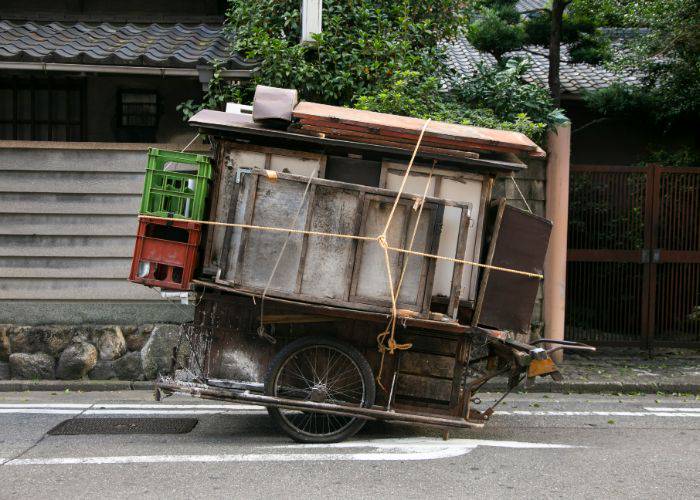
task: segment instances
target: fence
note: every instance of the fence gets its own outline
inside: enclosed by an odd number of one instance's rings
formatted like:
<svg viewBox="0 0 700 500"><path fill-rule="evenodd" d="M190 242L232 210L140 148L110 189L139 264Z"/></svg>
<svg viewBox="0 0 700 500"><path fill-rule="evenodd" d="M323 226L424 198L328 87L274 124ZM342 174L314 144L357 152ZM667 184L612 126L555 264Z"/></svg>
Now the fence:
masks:
<svg viewBox="0 0 700 500"><path fill-rule="evenodd" d="M680 346L700 344L700 169L657 166L627 167L595 165L573 165L571 171L571 181L567 268L567 338L601 344L634 345L649 347L665 345Z"/></svg>

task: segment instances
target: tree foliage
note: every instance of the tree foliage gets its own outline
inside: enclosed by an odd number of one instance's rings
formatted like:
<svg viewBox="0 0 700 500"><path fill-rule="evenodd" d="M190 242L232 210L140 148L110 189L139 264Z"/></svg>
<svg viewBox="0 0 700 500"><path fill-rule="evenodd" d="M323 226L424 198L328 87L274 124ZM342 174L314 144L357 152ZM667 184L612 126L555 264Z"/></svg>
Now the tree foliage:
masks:
<svg viewBox="0 0 700 500"><path fill-rule="evenodd" d="M300 43L300 0L231 0L225 29L230 36L233 51L260 63L251 81L240 85L226 84L216 77L211 83L202 105L212 107L231 100L246 102L250 100L256 83L297 89L301 98L312 101L414 116L431 117L441 120L522 131L538 141L554 107L545 92L537 92L535 86L523 82L508 68L481 69L466 82L446 64L445 42L463 33L468 23L468 11L465 2L451 0L324 0L323 5L323 32L314 36L314 43ZM180 107L186 113L193 113L199 106L189 101ZM490 93L477 95L482 90Z"/></svg>
<svg viewBox="0 0 700 500"><path fill-rule="evenodd" d="M480 0L479 9L480 15L475 17L468 28L468 40L479 50L491 53L498 60L502 60L505 54L530 46L548 47L551 38L552 10L548 7L522 15L516 9L517 0ZM569 55L572 61L596 64L609 57L609 39L599 31L599 19L592 17L588 9L575 9L572 2L565 2L571 7L563 15L561 42L569 46Z"/></svg>
<svg viewBox="0 0 700 500"><path fill-rule="evenodd" d="M614 86L586 97L590 105L607 115L642 114L648 119L669 129L675 124L696 120L700 109L700 9L696 0L579 0L581 9L586 9L605 21L626 27L628 33L612 56L609 66L616 71L634 73L641 79L640 85L630 86Z"/></svg>

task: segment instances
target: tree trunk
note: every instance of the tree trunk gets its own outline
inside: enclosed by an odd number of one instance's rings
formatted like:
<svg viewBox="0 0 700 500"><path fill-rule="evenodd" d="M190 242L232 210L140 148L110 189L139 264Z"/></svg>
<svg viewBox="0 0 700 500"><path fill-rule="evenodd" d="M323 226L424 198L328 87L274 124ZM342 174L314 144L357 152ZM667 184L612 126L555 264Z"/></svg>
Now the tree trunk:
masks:
<svg viewBox="0 0 700 500"><path fill-rule="evenodd" d="M560 78L560 49L562 34L563 15L565 8L569 1L565 0L553 0L552 5L552 9L549 46L549 62L548 81L550 92L556 106L559 106L561 97Z"/></svg>

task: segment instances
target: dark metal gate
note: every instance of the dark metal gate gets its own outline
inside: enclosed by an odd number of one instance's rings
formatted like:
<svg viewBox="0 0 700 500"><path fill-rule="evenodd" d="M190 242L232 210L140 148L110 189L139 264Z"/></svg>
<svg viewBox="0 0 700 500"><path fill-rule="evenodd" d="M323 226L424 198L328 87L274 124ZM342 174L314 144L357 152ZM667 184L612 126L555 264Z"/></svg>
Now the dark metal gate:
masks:
<svg viewBox="0 0 700 500"><path fill-rule="evenodd" d="M566 335L568 339L610 345L634 345L643 347L700 345L700 168L663 167L656 165L641 167L626 167L595 165L573 165L571 171L568 241L566 306Z"/></svg>

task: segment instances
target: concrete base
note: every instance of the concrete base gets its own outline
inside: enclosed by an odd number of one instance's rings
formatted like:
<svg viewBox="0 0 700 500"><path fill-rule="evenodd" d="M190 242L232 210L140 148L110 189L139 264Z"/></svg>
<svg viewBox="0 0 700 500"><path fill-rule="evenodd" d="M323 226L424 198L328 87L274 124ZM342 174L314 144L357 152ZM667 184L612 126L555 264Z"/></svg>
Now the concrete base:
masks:
<svg viewBox="0 0 700 500"><path fill-rule="evenodd" d="M130 303L108 302L98 303L74 302L34 301L0 301L0 324L15 324L26 325L49 324L134 324L157 323L180 323L192 321L195 307L168 302L152 303Z"/></svg>

